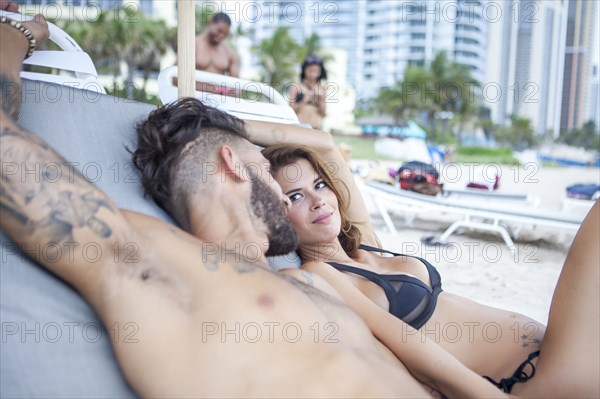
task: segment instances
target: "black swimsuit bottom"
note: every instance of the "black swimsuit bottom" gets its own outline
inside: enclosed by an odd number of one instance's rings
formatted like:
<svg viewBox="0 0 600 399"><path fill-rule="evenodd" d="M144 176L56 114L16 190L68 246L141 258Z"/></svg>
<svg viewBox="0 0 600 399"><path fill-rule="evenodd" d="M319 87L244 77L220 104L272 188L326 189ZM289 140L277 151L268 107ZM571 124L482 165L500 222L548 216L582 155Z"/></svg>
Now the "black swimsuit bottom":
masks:
<svg viewBox="0 0 600 399"><path fill-rule="evenodd" d="M380 274L370 271L342 264L332 262L328 263L338 270L359 275L368 279L381 287L384 291L389 303L389 312L414 328L419 329L429 320L435 309L438 295L442 290L440 276L434 266L424 259L418 257L410 256L421 261L428 270L431 287L414 277L402 274ZM362 244L359 248L367 251L388 253L397 256L408 256Z"/></svg>

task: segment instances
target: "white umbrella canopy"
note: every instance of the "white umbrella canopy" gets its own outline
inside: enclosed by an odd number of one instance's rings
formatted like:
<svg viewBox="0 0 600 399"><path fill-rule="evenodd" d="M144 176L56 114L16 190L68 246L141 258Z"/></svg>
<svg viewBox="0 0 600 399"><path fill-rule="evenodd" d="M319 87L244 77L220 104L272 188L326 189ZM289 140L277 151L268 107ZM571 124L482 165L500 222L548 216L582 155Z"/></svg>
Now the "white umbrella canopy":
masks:
<svg viewBox="0 0 600 399"><path fill-rule="evenodd" d="M195 4L195 0L177 0L178 12L178 49L177 53L178 61L178 98L195 96Z"/></svg>

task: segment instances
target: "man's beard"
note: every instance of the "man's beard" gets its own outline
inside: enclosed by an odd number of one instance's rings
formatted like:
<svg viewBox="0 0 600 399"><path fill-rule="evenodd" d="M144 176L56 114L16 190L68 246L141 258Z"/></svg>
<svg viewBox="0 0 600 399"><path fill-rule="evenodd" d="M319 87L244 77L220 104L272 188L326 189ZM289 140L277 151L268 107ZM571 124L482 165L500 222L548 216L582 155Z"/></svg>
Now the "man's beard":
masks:
<svg viewBox="0 0 600 399"><path fill-rule="evenodd" d="M298 238L296 233L289 222L281 200L267 184L255 177L252 181L251 206L255 216L266 225L268 232L269 248L265 255L270 256L284 255L297 249L298 243Z"/></svg>

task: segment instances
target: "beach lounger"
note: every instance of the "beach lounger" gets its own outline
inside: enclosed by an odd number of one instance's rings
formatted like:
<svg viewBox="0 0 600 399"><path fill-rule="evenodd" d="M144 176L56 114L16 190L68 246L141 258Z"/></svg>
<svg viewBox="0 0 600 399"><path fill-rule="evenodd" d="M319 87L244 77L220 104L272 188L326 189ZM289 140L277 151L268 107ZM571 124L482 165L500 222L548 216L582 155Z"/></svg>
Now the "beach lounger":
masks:
<svg viewBox="0 0 600 399"><path fill-rule="evenodd" d="M70 35L53 24L49 23L50 40L56 44L62 51L48 50L37 50L28 58L24 60L23 65L48 67L58 70L56 74L22 71L20 75L26 79L56 83L67 86L105 94L104 86L98 82L98 74L91 58ZM19 21L31 20L31 16L5 11L0 11L0 15ZM31 94L44 95L50 98L60 93L49 92L45 93L31 91ZM69 71L71 73L63 73Z"/></svg>
<svg viewBox="0 0 600 399"><path fill-rule="evenodd" d="M0 305L2 336L0 355L0 398L34 397L55 398L126 398L135 396L124 379L112 351L108 334L93 310L72 288L27 257L49 248L21 248L1 232ZM134 122L147 115L153 106L95 93L91 102L90 92L49 83L24 80L24 91L31 93L51 92L57 94L50 99L40 95L36 101L33 96L23 96L24 101L18 122L23 127L37 133L71 163L59 166L61 173L71 173L73 167L97 185L120 207L145 213L169 221L169 217L149 199L145 199L135 170L124 146L135 146ZM126 335L133 333L135 326L113 326Z"/></svg>
<svg viewBox="0 0 600 399"><path fill-rule="evenodd" d="M564 214L543 212L535 209L513 208L506 206L499 206L493 202L486 204L476 204L465 202L450 201L446 198L429 196L398 189L397 187L374 182L364 184L360 183L361 191L370 196L378 211L391 233L397 234L397 230L390 215L390 210L408 214L409 222L417 215L421 213L440 212L459 216L459 220L451 224L441 236L439 241L444 242L460 228L494 232L500 234L509 249L513 252L517 249L505 224L510 224L518 226L513 229L513 235L517 235L522 225L546 226L561 230L576 231L584 218Z"/></svg>
<svg viewBox="0 0 600 399"><path fill-rule="evenodd" d="M109 334L92 309L75 290L29 258L48 248L22 248L0 231L0 315L2 334L0 353L0 398L40 397L49 398L128 398L136 396L124 378L112 350ZM174 223L172 219L150 199L144 197L138 174L125 147L135 148L135 124L152 110L154 106L102 94L95 83L97 76L93 63L85 63L86 57L72 56L81 49L62 31L51 24L51 40L70 43L69 51L32 58L36 65L50 65L77 72L75 76L65 76L23 73L23 77L37 80L23 79L23 103L18 122L20 126L36 133L58 151L69 163L60 166L60 173L71 173L75 168L106 193L119 207L147 214ZM271 112L268 104L262 103L238 107L237 115L244 118L294 122L295 118L283 111L282 98L278 98L276 118L268 119L266 111ZM295 253L269 261L282 267L300 264ZM135 341L135 324L110 327L120 329L120 336ZM74 67L60 57L71 60L85 60Z"/></svg>
<svg viewBox="0 0 600 399"><path fill-rule="evenodd" d="M0 356L0 398L86 398L128 398L136 396L125 380L112 351L108 333L92 309L75 290L29 258L50 248L21 247L0 231L0 313L1 329ZM95 69L89 58L67 34L50 24L51 40L58 42L65 51L59 54L36 52L27 62L31 64L50 66L75 72L74 77L23 72L21 76L38 80L23 80L23 102L18 123L23 127L36 133L58 151L70 163L57 166L66 175L76 169L102 189L119 207L137 211L170 221L170 217L149 199L145 199L136 171L125 148L135 146L134 123L149 113L155 107L102 94ZM135 325L111 326L120 329L121 335L135 340Z"/></svg>
<svg viewBox="0 0 600 399"><path fill-rule="evenodd" d="M196 98L207 104L243 119L275 122L285 124L299 124L296 114L283 97L274 88L262 83L196 70L195 75L196 82L212 85L221 90L232 89L239 93L243 93L243 97L196 91ZM177 88L173 83L173 79L178 73L178 66L172 66L162 70L158 76L159 92L162 103L166 104L174 101L178 98Z"/></svg>

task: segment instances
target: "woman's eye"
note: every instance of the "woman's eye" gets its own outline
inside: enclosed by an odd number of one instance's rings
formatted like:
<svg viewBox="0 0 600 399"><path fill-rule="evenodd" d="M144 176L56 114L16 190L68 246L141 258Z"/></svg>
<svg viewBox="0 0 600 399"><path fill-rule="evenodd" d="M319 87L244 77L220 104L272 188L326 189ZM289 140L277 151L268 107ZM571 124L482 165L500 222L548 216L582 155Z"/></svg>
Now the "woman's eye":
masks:
<svg viewBox="0 0 600 399"><path fill-rule="evenodd" d="M293 194L289 196L290 201L293 203L297 201L301 198L301 195L297 193L295 194Z"/></svg>
<svg viewBox="0 0 600 399"><path fill-rule="evenodd" d="M327 185L324 181L320 181L316 183L315 188L316 189L321 189L327 187Z"/></svg>

